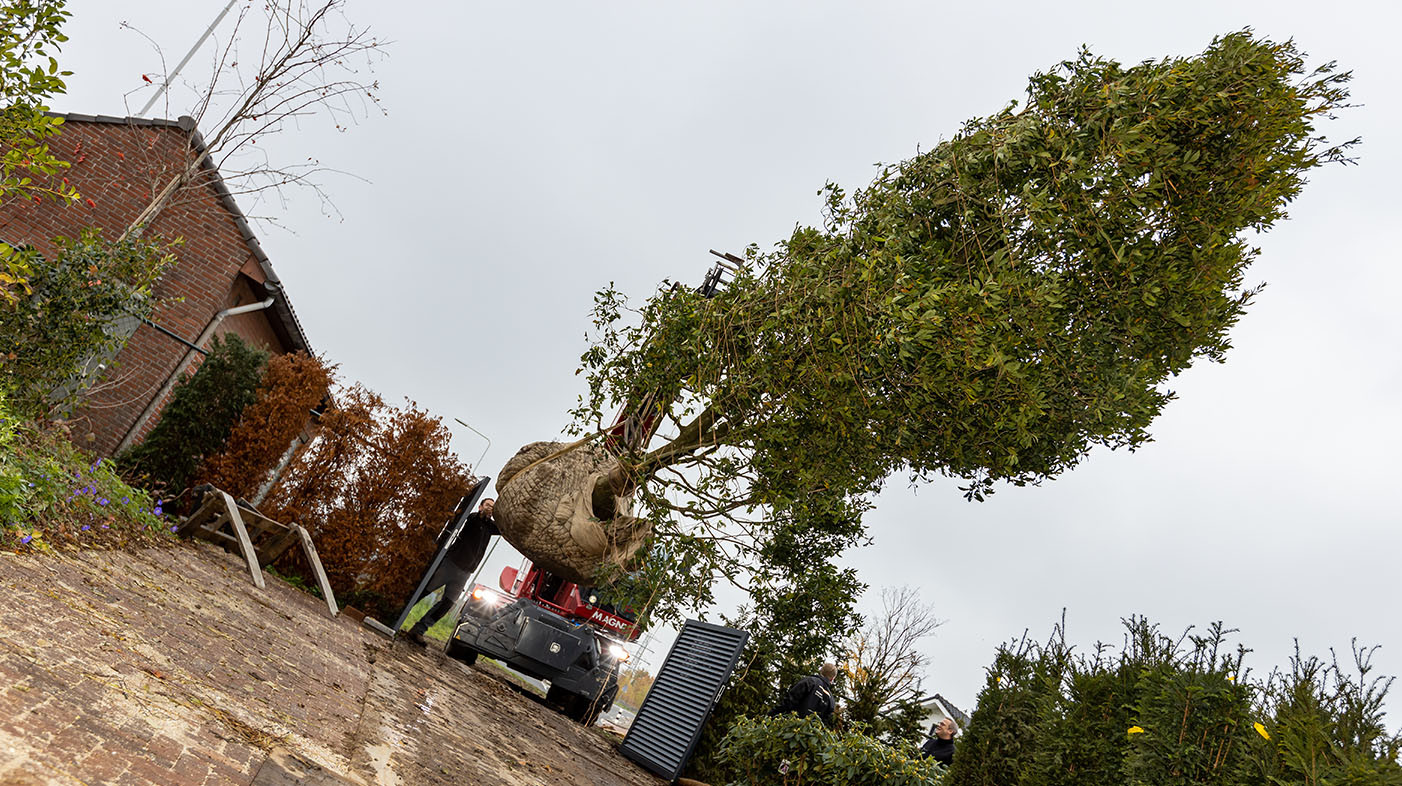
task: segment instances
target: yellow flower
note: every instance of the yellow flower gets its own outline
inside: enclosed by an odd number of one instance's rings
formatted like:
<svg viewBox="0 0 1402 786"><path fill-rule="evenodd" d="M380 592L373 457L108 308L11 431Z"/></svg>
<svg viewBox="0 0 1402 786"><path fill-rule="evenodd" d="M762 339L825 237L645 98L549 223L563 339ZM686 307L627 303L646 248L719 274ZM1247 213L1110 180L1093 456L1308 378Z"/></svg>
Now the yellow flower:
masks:
<svg viewBox="0 0 1402 786"><path fill-rule="evenodd" d="M1256 731L1266 740L1272 739L1263 724L1259 722L1255 722L1253 725Z"/></svg>
<svg viewBox="0 0 1402 786"><path fill-rule="evenodd" d="M1127 731L1128 735L1141 734L1146 732L1141 726L1136 725L1130 727Z"/></svg>

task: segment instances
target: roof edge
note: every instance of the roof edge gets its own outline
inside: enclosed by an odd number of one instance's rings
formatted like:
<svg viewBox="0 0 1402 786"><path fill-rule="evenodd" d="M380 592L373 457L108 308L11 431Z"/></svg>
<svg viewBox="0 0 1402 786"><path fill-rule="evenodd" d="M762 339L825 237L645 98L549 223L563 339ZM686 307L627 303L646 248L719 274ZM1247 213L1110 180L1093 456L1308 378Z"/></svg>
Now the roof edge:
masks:
<svg viewBox="0 0 1402 786"><path fill-rule="evenodd" d="M209 156L205 156L201 168L209 171L213 176L209 184L214 191L220 206L230 213L243 241L266 276L266 280L262 285L266 295L274 297L273 310L294 349L312 354L311 346L269 258L252 230L248 219L236 202L218 169ZM194 118L184 115L176 119L126 117L50 112L50 115L63 118L67 122L79 122L176 129L188 134L190 147L199 156L210 152Z"/></svg>

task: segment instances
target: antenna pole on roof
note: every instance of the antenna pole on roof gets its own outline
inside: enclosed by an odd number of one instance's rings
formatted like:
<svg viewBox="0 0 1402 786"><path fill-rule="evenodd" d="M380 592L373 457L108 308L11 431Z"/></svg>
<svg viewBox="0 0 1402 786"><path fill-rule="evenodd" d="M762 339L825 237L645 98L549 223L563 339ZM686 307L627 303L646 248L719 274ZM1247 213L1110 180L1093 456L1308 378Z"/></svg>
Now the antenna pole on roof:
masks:
<svg viewBox="0 0 1402 786"><path fill-rule="evenodd" d="M160 97L165 94L172 82L197 51L211 35L214 30L236 3L238 0L230 0L224 8L171 73L167 75L160 87L141 110L137 113L137 117L144 117Z"/></svg>

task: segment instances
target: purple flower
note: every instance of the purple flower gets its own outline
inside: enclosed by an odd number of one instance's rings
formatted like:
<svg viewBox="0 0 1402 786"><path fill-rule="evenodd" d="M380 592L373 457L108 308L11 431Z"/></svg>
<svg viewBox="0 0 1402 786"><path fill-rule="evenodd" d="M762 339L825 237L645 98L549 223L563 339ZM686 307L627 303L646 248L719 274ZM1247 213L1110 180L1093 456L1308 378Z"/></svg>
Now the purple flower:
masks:
<svg viewBox="0 0 1402 786"><path fill-rule="evenodd" d="M20 540L21 544L25 544L29 543L32 539L32 535L26 535Z"/></svg>
<svg viewBox="0 0 1402 786"><path fill-rule="evenodd" d="M123 497L120 502L124 505L129 504L129 498L127 497Z"/></svg>
<svg viewBox="0 0 1402 786"><path fill-rule="evenodd" d="M104 524L101 525L101 528L106 529L110 528L109 527L109 525L104 523Z"/></svg>
<svg viewBox="0 0 1402 786"><path fill-rule="evenodd" d="M172 526L169 530L173 533L177 532L178 528L178 526Z"/></svg>
<svg viewBox="0 0 1402 786"><path fill-rule="evenodd" d="M109 504L110 500L104 497L105 498L99 498L98 501L99 505L104 506Z"/></svg>
<svg viewBox="0 0 1402 786"><path fill-rule="evenodd" d="M85 525L81 526L81 531L87 531L90 529L90 525Z"/></svg>

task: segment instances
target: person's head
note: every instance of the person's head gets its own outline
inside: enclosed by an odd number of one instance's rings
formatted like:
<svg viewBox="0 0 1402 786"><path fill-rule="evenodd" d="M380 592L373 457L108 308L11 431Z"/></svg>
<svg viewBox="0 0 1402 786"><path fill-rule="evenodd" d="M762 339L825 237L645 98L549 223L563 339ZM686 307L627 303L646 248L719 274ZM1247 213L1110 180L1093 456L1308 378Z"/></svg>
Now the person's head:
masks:
<svg viewBox="0 0 1402 786"><path fill-rule="evenodd" d="M485 516L491 516L493 513L495 500L492 498L486 498L479 504L479 512Z"/></svg>
<svg viewBox="0 0 1402 786"><path fill-rule="evenodd" d="M819 670L819 676L831 683L835 678L837 674L837 666L833 663L827 662L822 665Z"/></svg>
<svg viewBox="0 0 1402 786"><path fill-rule="evenodd" d="M957 732L957 727L951 718L943 718L934 725L933 732L936 737L947 740L952 738Z"/></svg>

